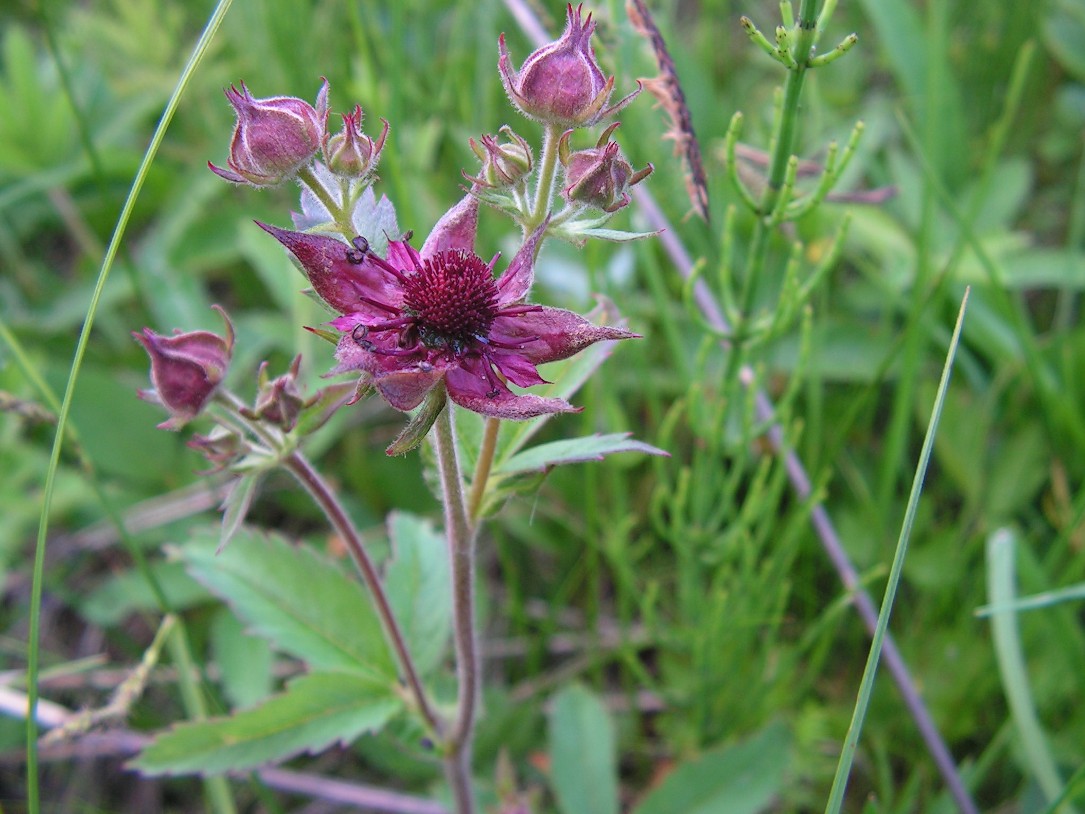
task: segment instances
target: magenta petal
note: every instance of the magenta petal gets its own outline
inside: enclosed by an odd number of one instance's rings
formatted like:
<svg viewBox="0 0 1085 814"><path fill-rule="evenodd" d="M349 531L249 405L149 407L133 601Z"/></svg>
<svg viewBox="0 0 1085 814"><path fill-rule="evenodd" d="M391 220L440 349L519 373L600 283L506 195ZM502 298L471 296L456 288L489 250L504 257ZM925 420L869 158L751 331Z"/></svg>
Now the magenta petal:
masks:
<svg viewBox="0 0 1085 814"><path fill-rule="evenodd" d="M562 309L540 306L538 310L515 315L499 316L492 325L489 334L490 341L503 346L513 345L517 353L533 363L538 364L564 359L597 342L601 341L637 338L637 334L618 328L596 325L575 313Z"/></svg>
<svg viewBox="0 0 1085 814"><path fill-rule="evenodd" d="M404 241L390 241L386 260L392 266L401 271L410 272L417 268L421 265L421 259L418 251Z"/></svg>
<svg viewBox="0 0 1085 814"><path fill-rule="evenodd" d="M371 352L363 348L348 335L340 340L335 356L339 363L330 373L335 374L353 371L363 371L371 374L373 383L392 407L407 412L417 406L445 374L448 366L443 360L432 362L412 356L406 357Z"/></svg>
<svg viewBox="0 0 1085 814"><path fill-rule="evenodd" d="M395 279L376 266L367 255L359 264L350 263L347 256L351 249L345 242L323 235L289 231L256 221L258 225L282 243L298 260L317 294L336 311L342 314L358 312L376 318L385 318L401 304L403 294L392 284ZM373 301L389 305L387 309L373 305Z"/></svg>
<svg viewBox="0 0 1085 814"><path fill-rule="evenodd" d="M527 387L549 383L540 376L534 364L523 356L518 354L500 351L491 352L491 359L500 372L509 380L521 387Z"/></svg>
<svg viewBox="0 0 1085 814"><path fill-rule="evenodd" d="M436 367L425 371L417 368L374 376L374 384L391 406L402 411L408 411L418 406L429 392L440 380L445 373Z"/></svg>
<svg viewBox="0 0 1085 814"><path fill-rule="evenodd" d="M478 201L469 193L458 203L446 212L433 228L421 249L421 258L427 259L442 251L457 249L473 253L478 217Z"/></svg>
<svg viewBox="0 0 1085 814"><path fill-rule="evenodd" d="M574 407L562 399L547 398L531 395L516 395L502 385L493 396L488 392L486 382L478 376L461 368L449 369L446 378L446 384L450 398L461 407L486 416L510 420L524 420L543 415L557 413L580 412L581 408Z"/></svg>
<svg viewBox="0 0 1085 814"><path fill-rule="evenodd" d="M506 306L523 300L529 292L533 283L535 252L549 224L548 217L527 239L497 282L499 305Z"/></svg>

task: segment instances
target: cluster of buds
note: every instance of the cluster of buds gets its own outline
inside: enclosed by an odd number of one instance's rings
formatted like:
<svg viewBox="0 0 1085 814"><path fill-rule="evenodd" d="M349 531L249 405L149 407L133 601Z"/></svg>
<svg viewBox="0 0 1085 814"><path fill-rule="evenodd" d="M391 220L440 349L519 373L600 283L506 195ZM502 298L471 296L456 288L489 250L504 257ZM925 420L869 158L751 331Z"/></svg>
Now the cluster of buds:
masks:
<svg viewBox="0 0 1085 814"><path fill-rule="evenodd" d="M542 123L555 135L560 134L559 156L564 176L560 187L565 200L574 210L593 209L608 215L629 204L629 189L652 172L651 164L636 172L610 137L618 123L608 126L594 148L572 151L570 144L574 132L613 118L638 96L641 86L614 104L610 102L616 79L606 76L597 62L591 39L597 25L590 14L582 15L582 7L569 5L565 29L561 37L531 53L518 70L513 67L503 35L499 41L499 73L510 102L522 115ZM532 155L524 139L506 127L501 130L507 140L503 144L491 136L483 136L480 143L470 142L483 167L478 176L466 176L481 199L514 215L525 210L524 180L532 168ZM566 236L576 233L565 226ZM504 195L502 190L511 190L512 195ZM559 215L558 223L569 219Z"/></svg>
<svg viewBox="0 0 1085 814"><path fill-rule="evenodd" d="M176 431L204 412L219 391L231 361L235 337L232 324L224 309L215 305L226 326L224 337L204 329L163 336L148 328L133 335L150 356L153 389L139 391L140 397L164 408L170 417L158 427ZM306 400L298 385L301 355L293 360L286 373L273 378L269 374L266 361L259 368L255 402L252 408L242 406L235 398L228 396L221 401L245 419L281 433L284 439L302 424L302 434L311 433L324 424L338 407L347 402L356 391L356 385L336 384L323 388ZM256 448L232 425L218 425L209 435L195 435L188 444L220 469L238 466ZM263 461L274 457L274 450L264 450Z"/></svg>
<svg viewBox="0 0 1085 814"><path fill-rule="evenodd" d="M328 82L324 80L318 93L315 106L297 97L255 98L242 81L240 90L232 86L224 92L237 116L226 169L208 162L209 168L219 176L234 183L260 187L275 186L293 179L320 155L332 173L347 179L367 179L375 169L388 133L388 123L384 120L382 132L376 141L362 132L363 110L357 105L351 113L343 114L343 129L334 135L328 131Z"/></svg>

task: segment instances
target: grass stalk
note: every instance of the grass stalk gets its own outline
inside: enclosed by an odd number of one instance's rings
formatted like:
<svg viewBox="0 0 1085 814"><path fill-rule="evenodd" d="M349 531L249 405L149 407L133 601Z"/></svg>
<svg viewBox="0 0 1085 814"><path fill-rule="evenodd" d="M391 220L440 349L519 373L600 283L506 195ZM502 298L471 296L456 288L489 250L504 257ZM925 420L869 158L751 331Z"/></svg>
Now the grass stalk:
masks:
<svg viewBox="0 0 1085 814"><path fill-rule="evenodd" d="M37 679L40 662L41 609L45 552L49 518L65 433L79 372L85 355L98 306L137 199L182 96L198 66L202 60L233 0L220 0L213 11L182 72L161 117L138 169L118 219L100 269L75 350L57 420L48 468L46 474L33 563L28 642L27 682L28 686L28 708L26 732L27 778L27 804L29 814L40 814L40 792L38 770L36 705L38 697ZM222 814L233 810L219 808ZM215 792L215 800L222 796Z"/></svg>
<svg viewBox="0 0 1085 814"><path fill-rule="evenodd" d="M1018 610L1011 608L1016 599L1014 558L1015 537L1008 529L998 529L987 539L987 582L989 599L992 604L991 623L995 652L1003 687L1014 725L1022 745L1021 754L1048 802L1053 804L1063 798L1065 788L1033 701L1033 695L1028 677L1017 618ZM1065 805L1062 810L1073 813L1075 809Z"/></svg>
<svg viewBox="0 0 1085 814"><path fill-rule="evenodd" d="M920 497L951 375L953 362L960 339L968 298L967 290L963 298L918 461L903 521L877 622L853 713L826 806L826 814L839 814L862 728L870 701L877 669L882 653L891 613L899 583Z"/></svg>

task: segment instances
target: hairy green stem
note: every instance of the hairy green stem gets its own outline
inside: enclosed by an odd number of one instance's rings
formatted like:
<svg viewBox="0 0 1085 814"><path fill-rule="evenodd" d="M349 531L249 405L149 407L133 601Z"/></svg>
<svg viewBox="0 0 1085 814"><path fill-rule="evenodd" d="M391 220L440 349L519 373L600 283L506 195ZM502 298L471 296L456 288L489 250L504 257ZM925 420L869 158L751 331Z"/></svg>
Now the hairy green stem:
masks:
<svg viewBox="0 0 1085 814"><path fill-rule="evenodd" d="M470 522L476 522L478 513L481 508L496 449L496 445L501 425L500 419L491 417L486 419L483 436L471 486L467 509Z"/></svg>
<svg viewBox="0 0 1085 814"><path fill-rule="evenodd" d="M553 189L558 161L558 143L560 136L557 126L548 123L545 128L534 201L529 222L525 226L526 233L530 233L542 222L546 215L553 195Z"/></svg>
<svg viewBox="0 0 1085 814"><path fill-rule="evenodd" d="M298 180L306 186L328 210L337 228L348 240L354 236L354 227L349 214L343 204L334 200L323 186L309 167L303 167L298 174Z"/></svg>
<svg viewBox="0 0 1085 814"><path fill-rule="evenodd" d="M449 547L453 596L453 625L458 677L458 709L455 724L445 744L445 772L455 797L457 814L473 814L475 807L471 781L471 748L479 691L480 673L474 617L474 537L464 501L463 482L456 449L452 404L448 402L433 426L433 439L442 489L446 539Z"/></svg>
<svg viewBox="0 0 1085 814"><path fill-rule="evenodd" d="M441 736L442 730L441 721L432 708L375 567L364 546L359 533L338 500L336 494L300 451L294 451L283 459L283 465L301 484L320 507L347 547L370 593L387 638L395 652L408 687L420 713L435 735Z"/></svg>

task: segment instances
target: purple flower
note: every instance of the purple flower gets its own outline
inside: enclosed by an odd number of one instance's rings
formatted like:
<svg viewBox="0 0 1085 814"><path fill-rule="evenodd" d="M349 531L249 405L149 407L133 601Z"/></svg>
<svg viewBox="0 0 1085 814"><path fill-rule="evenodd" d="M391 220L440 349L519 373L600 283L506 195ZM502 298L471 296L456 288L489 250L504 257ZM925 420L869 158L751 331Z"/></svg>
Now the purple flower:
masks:
<svg viewBox="0 0 1085 814"><path fill-rule="evenodd" d="M503 84L512 104L526 116L564 128L588 127L618 112L633 100L640 91L640 87L614 105L607 107L614 85L614 77L605 77L595 58L590 38L596 26L589 13L586 19L581 18L582 4L574 8L570 3L567 7L567 25L561 37L532 53L518 71L512 68L503 34L499 40L499 71Z"/></svg>
<svg viewBox="0 0 1085 814"><path fill-rule="evenodd" d="M200 413L224 378L231 358L234 341L233 327L224 310L218 306L214 306L226 323L227 334L225 338L208 331L176 332L171 336L163 336L147 328L132 336L146 349L151 361L151 380L155 388L151 391L139 391L140 397L163 405L172 416L159 428L176 430Z"/></svg>
<svg viewBox="0 0 1085 814"><path fill-rule="evenodd" d="M256 186L274 186L293 178L319 151L325 135L327 112L328 83L325 79L319 92L316 107L294 97L254 98L242 81L240 91L232 85L224 94L236 111L237 120L232 138L227 170L208 163L209 168L218 175L234 183Z"/></svg>
<svg viewBox="0 0 1085 814"><path fill-rule="evenodd" d="M418 406L429 391L443 382L451 399L462 407L494 418L525 419L549 413L578 411L565 400L513 393L506 382L523 387L544 383L535 366L569 357L597 341L632 338L636 335L622 329L597 326L571 311L523 302L533 282L534 257L547 224L530 235L499 279L492 275L497 258L487 263L473 252L478 204L470 194L444 215L418 252L405 241L391 241L386 259L374 255L363 238L355 238L354 247L328 236L293 232L259 223L296 256L317 293L341 316L329 323L343 333L336 352L339 364L335 372L362 371L368 375L390 405L405 412Z"/></svg>

